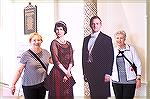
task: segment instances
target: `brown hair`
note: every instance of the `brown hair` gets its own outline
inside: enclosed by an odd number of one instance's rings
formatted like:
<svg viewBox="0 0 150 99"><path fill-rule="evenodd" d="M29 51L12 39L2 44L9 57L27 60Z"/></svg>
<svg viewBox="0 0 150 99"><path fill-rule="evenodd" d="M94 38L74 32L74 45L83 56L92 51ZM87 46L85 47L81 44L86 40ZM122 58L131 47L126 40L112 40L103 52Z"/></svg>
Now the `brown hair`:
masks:
<svg viewBox="0 0 150 99"><path fill-rule="evenodd" d="M102 22L100 18L100 17L97 16L93 16L90 20L90 27L91 27L93 19L99 19L101 24L101 22Z"/></svg>
<svg viewBox="0 0 150 99"><path fill-rule="evenodd" d="M58 27L62 27L65 32L64 35L67 33L67 28L66 24L62 21L59 21L55 23L54 31L56 34L56 28Z"/></svg>

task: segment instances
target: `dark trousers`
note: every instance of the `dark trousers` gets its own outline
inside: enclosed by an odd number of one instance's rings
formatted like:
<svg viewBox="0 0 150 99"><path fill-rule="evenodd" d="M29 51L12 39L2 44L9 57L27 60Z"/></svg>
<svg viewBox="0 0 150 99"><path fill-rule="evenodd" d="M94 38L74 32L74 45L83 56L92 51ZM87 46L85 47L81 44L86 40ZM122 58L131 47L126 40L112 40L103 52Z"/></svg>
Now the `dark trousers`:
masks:
<svg viewBox="0 0 150 99"><path fill-rule="evenodd" d="M109 96L110 98L110 87L109 82L104 84L104 82L103 85L101 85L102 83L98 82L100 83L96 82L98 83L92 83L94 82L91 83L90 81L89 85L90 91L91 99L108 99Z"/></svg>
<svg viewBox="0 0 150 99"><path fill-rule="evenodd" d="M113 88L116 99L133 99L134 97L135 92L136 84L120 84L112 83Z"/></svg>
<svg viewBox="0 0 150 99"><path fill-rule="evenodd" d="M42 83L37 85L31 86L22 86L25 99L45 99L46 91L46 90Z"/></svg>
<svg viewBox="0 0 150 99"><path fill-rule="evenodd" d="M90 90L90 93L91 99L107 99L109 97L104 94L102 94L103 92L102 91L106 92L104 91L106 90L101 90L99 87L98 89L99 85L97 88L95 84L95 86L91 85L93 86L89 86ZM106 87L106 89L107 89L107 88Z"/></svg>

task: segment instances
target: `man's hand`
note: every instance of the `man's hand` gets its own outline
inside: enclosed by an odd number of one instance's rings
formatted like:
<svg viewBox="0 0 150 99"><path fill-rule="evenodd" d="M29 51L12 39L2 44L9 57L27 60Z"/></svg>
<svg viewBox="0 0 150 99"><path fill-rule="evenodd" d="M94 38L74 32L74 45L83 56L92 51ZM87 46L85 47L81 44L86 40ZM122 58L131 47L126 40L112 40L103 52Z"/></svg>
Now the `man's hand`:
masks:
<svg viewBox="0 0 150 99"><path fill-rule="evenodd" d="M110 75L109 74L105 74L104 82L105 80L105 82L109 82L110 80Z"/></svg>
<svg viewBox="0 0 150 99"><path fill-rule="evenodd" d="M84 75L84 81L87 82L88 82L86 75Z"/></svg>

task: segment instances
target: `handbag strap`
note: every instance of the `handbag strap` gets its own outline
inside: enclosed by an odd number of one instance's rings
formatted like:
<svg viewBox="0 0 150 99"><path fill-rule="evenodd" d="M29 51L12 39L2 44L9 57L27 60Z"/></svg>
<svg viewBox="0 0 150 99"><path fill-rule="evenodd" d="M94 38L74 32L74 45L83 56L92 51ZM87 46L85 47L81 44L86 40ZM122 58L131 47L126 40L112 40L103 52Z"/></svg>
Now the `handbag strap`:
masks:
<svg viewBox="0 0 150 99"><path fill-rule="evenodd" d="M133 65L131 61L129 61L129 60L124 54L123 55L124 51L120 51L119 49L119 53L121 53L124 58L129 62L131 66Z"/></svg>
<svg viewBox="0 0 150 99"><path fill-rule="evenodd" d="M29 49L28 51L40 62L43 68L47 71L47 70L44 64L34 52Z"/></svg>

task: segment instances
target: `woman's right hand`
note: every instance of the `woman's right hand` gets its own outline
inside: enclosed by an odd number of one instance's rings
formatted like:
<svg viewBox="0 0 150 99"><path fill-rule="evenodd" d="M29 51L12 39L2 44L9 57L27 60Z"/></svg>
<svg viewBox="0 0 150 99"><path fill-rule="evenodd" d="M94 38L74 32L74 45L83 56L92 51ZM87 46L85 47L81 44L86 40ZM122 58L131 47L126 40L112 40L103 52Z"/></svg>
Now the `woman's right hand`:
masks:
<svg viewBox="0 0 150 99"><path fill-rule="evenodd" d="M67 71L66 76L69 78L73 75L69 72L71 71Z"/></svg>
<svg viewBox="0 0 150 99"><path fill-rule="evenodd" d="M64 75L63 82L65 82L69 79L65 76Z"/></svg>
<svg viewBox="0 0 150 99"><path fill-rule="evenodd" d="M16 88L14 84L12 85L11 86L11 91L12 95L14 95Z"/></svg>

